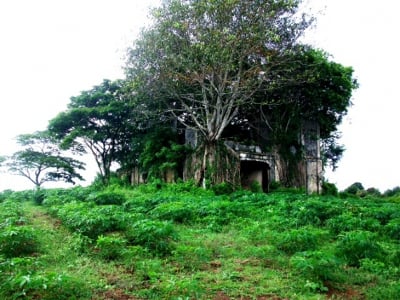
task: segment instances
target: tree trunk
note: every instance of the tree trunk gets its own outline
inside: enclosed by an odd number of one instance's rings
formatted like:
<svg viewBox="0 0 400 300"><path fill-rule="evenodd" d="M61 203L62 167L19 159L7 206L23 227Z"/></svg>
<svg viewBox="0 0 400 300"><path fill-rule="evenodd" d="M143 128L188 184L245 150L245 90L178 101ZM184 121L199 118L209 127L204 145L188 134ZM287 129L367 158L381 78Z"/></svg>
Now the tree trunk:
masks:
<svg viewBox="0 0 400 300"><path fill-rule="evenodd" d="M278 174L279 181L283 186L287 187L304 188L305 186L306 178L304 161L293 158L286 157L286 155L282 155L279 150L280 149L275 149L274 152L276 167Z"/></svg>
<svg viewBox="0 0 400 300"><path fill-rule="evenodd" d="M223 143L217 142L208 142L200 145L191 156L186 159L184 170L184 180L194 179L196 183L204 188L225 182L234 186L240 186L240 160L235 153L230 152L228 148Z"/></svg>

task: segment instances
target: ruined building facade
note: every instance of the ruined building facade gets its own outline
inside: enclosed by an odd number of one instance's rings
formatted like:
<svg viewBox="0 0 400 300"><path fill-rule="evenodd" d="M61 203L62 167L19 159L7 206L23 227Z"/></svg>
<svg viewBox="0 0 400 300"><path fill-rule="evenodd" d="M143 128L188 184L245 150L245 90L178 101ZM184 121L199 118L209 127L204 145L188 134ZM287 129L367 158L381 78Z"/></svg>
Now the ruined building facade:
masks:
<svg viewBox="0 0 400 300"><path fill-rule="evenodd" d="M223 142L234 161L230 166L230 170L224 170L230 173L232 177L238 176L242 187L249 188L256 181L265 192L269 191L269 185L273 182L281 182L286 171L280 155L275 151L264 151L262 145L257 144L247 145L240 141L234 141L227 138ZM304 189L309 193L320 193L323 179L323 166L321 157L319 133L319 127L317 122L308 121L303 124L299 138L299 142L302 146L303 150L302 159L296 164L296 186ZM196 131L191 129L185 129L185 142L194 149L199 146L199 137ZM193 179L198 179L199 175L193 167L193 164L187 163L186 169L183 173L184 180Z"/></svg>
<svg viewBox="0 0 400 300"><path fill-rule="evenodd" d="M220 160L217 165L212 166L215 172L219 173L220 181L224 181L229 178L229 182L239 183L244 188L250 188L256 181L263 191L268 192L271 182L284 182L286 179L288 166L277 151L273 151L274 147L268 147L268 137L267 129L262 129L260 135L259 144L253 139L250 143L244 139L236 127L223 140L224 150L227 155L223 158L230 161L222 165ZM298 139L302 149L301 159L295 163L295 182L292 186L305 189L309 193L320 193L323 179L323 167L320 148L319 127L317 122L308 121L303 123ZM183 170L179 170L178 175L176 170L166 170L162 179L166 182L175 182L178 176L184 180L194 179L198 183L201 176L200 172L199 161L194 161L193 158L188 157L185 162ZM201 145L201 137L196 130L181 128L175 132L180 132L182 137L182 142L194 149L198 149ZM131 184L138 184L145 183L147 179L147 174L137 167L131 170L130 178ZM264 150L266 149L272 149L272 151ZM173 127L176 129L176 122Z"/></svg>

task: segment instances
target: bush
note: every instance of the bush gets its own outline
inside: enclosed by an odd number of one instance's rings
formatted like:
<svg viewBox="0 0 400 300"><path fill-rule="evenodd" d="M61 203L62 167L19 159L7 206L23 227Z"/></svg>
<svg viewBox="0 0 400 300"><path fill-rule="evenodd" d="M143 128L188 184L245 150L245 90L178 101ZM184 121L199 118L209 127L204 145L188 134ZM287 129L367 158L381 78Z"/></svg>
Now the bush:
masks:
<svg viewBox="0 0 400 300"><path fill-rule="evenodd" d="M12 190L8 189L6 190L5 190L1 192L0 193L0 202L1 202L5 201L11 197L14 192Z"/></svg>
<svg viewBox="0 0 400 300"><path fill-rule="evenodd" d="M13 225L21 225L25 224L26 221L23 215L21 204L17 202L14 202L7 200L2 203L0 203L0 229L4 227L10 226Z"/></svg>
<svg viewBox="0 0 400 300"><path fill-rule="evenodd" d="M2 220L9 217L19 217L23 215L23 211L20 203L7 200L1 203L0 204L0 219L2 219Z"/></svg>
<svg viewBox="0 0 400 300"><path fill-rule="evenodd" d="M368 231L351 231L342 236L338 241L336 247L338 255L344 258L347 263L351 266L359 267L361 260L366 258L371 259L381 260L386 255L384 250L377 241L377 235Z"/></svg>
<svg viewBox="0 0 400 300"><path fill-rule="evenodd" d="M385 233L391 238L399 241L400 239L400 218L396 218L389 221L388 223L384 228Z"/></svg>
<svg viewBox="0 0 400 300"><path fill-rule="evenodd" d="M151 215L159 219L168 221L172 221L178 223L188 223L194 219L194 211L192 207L186 203L180 202L170 202L168 203L163 203L159 205L150 212Z"/></svg>
<svg viewBox="0 0 400 300"><path fill-rule="evenodd" d="M145 247L150 251L157 255L164 256L170 254L174 247L173 246L172 242L178 239L178 235L175 229L171 223L163 221L155 221L146 219L137 222L133 224L131 228L126 231L126 236L129 242L135 245L139 245Z"/></svg>
<svg viewBox="0 0 400 300"><path fill-rule="evenodd" d="M390 285L384 286L379 285L375 287L368 290L366 294L368 300L369 299L373 299L377 300L388 299L388 300L393 299L400 299L400 284L399 281L388 284Z"/></svg>
<svg viewBox="0 0 400 300"><path fill-rule="evenodd" d="M386 197L391 197L395 196L400 195L400 187L398 186L396 187L392 188L394 189L389 189L384 192L383 196Z"/></svg>
<svg viewBox="0 0 400 300"><path fill-rule="evenodd" d="M378 231L381 227L380 223L376 219L370 218L364 218L355 216L352 214L347 212L343 214L332 218L328 220L326 224L330 231L334 234L338 234L351 231L361 230L374 231Z"/></svg>
<svg viewBox="0 0 400 300"><path fill-rule="evenodd" d="M127 242L123 237L117 236L104 236L102 235L97 238L95 249L96 249L99 256L104 259L110 260L117 259L121 257L125 246L126 246Z"/></svg>
<svg viewBox="0 0 400 300"><path fill-rule="evenodd" d="M371 217L377 219L380 223L381 225L385 225L389 223L391 219L400 218L400 212L399 208L397 204L388 203L384 203L380 205L375 207L368 207L365 211L365 216Z"/></svg>
<svg viewBox="0 0 400 300"><path fill-rule="evenodd" d="M33 299L52 300L57 299L61 300L74 299L90 299L91 293L85 284L85 283L78 279L64 274L50 273L49 274L43 273L36 273L32 274L29 273L25 274L18 274L17 276L9 278L7 282L1 288L0 295L4 297L3 299L18 299L22 296L26 299Z"/></svg>
<svg viewBox="0 0 400 300"><path fill-rule="evenodd" d="M1 230L0 235L0 253L7 257L18 257L27 255L31 255L37 251L39 246L37 236L37 232L33 228L26 226L7 226Z"/></svg>
<svg viewBox="0 0 400 300"><path fill-rule="evenodd" d="M331 253L320 251L309 251L305 252L298 253L291 258L290 261L291 265L299 272L308 280L315 283L320 283L319 287L323 287L323 283L327 281L334 282L341 281L342 277L340 273L341 269L341 262L336 256Z"/></svg>
<svg viewBox="0 0 400 300"><path fill-rule="evenodd" d="M122 205L126 200L125 195L119 192L111 191L104 191L102 192L96 193L91 195L88 200L94 201L97 205Z"/></svg>
<svg viewBox="0 0 400 300"><path fill-rule="evenodd" d="M347 193L352 195L356 195L364 191L364 189L363 185L359 182L355 182L344 190L344 193Z"/></svg>
<svg viewBox="0 0 400 300"><path fill-rule="evenodd" d="M338 189L335 184L324 181L322 184L322 195L326 195L337 196L338 194Z"/></svg>
<svg viewBox="0 0 400 300"><path fill-rule="evenodd" d="M125 228L129 218L128 214L124 213L123 208L119 206L107 205L109 206L96 206L90 203L75 203L71 202L64 205L58 210L57 215L66 227L72 230L94 239L98 236L105 233L123 229Z"/></svg>
<svg viewBox="0 0 400 300"><path fill-rule="evenodd" d="M263 191L262 187L258 181L255 180L251 182L250 186L250 190L254 193L262 193Z"/></svg>
<svg viewBox="0 0 400 300"><path fill-rule="evenodd" d="M337 205L335 205L335 198L332 198L332 201L324 201L319 198L312 198L304 201L297 201L292 211L289 212L290 216L295 217L297 226L302 225L316 225L314 226L324 225L327 220L341 213L341 208Z"/></svg>
<svg viewBox="0 0 400 300"><path fill-rule="evenodd" d="M215 194L215 195L219 195L230 194L234 192L234 190L235 190L233 185L225 182L219 184L217 184L213 186L212 185L212 189Z"/></svg>
<svg viewBox="0 0 400 300"><path fill-rule="evenodd" d="M275 242L276 247L280 250L282 250L288 254L292 254L298 252L309 250L315 250L317 247L327 235L327 232L316 228L308 227L297 229L292 229L284 232L277 235Z"/></svg>
<svg viewBox="0 0 400 300"><path fill-rule="evenodd" d="M34 191L32 197L33 202L37 205L42 205L45 198L45 192L41 190L37 189L36 191L35 189L35 193Z"/></svg>

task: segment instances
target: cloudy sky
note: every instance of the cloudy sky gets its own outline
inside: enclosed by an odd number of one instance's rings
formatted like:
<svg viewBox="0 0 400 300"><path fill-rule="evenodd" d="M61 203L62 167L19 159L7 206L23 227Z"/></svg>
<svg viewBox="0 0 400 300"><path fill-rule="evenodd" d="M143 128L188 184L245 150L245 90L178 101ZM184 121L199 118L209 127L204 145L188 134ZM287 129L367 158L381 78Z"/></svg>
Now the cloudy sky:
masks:
<svg viewBox="0 0 400 300"><path fill-rule="evenodd" d="M124 50L134 39L138 31L145 23L149 6L157 5L159 0L34 0L5 0L0 2L0 150L0 155L9 155L18 149L14 139L16 135L45 129L47 122L65 108L71 97L100 83L104 78L115 79L124 77L122 70ZM342 141L347 150L336 171L325 173L328 179L342 189L356 181L362 182L366 188L374 186L382 191L400 185L400 180L397 175L400 167L400 158L397 154L398 143L396 133L400 122L397 116L400 107L397 87L399 86L397 72L400 68L397 56L400 51L397 41L397 30L400 25L394 0L308 0L314 11L322 11L315 29L307 35L307 40L332 55L332 59L344 65L353 67L361 87L353 95L353 105L341 127ZM32 187L28 180L0 173L0 191L7 188L18 190Z"/></svg>

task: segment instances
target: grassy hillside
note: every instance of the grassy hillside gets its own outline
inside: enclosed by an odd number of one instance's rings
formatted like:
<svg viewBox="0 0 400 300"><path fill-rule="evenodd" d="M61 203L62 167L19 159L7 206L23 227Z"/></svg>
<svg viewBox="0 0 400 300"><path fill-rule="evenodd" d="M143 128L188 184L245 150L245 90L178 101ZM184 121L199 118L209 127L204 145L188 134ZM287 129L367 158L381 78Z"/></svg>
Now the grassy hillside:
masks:
<svg viewBox="0 0 400 300"><path fill-rule="evenodd" d="M243 191L219 195L184 184L162 186L154 184L133 188L114 186L103 189L93 187L83 188L45 190L41 193L26 192L3 192L0 197L0 299L328 299L400 299L400 203L397 198L357 197L344 199L330 196L311 196L295 191L283 191L266 194Z"/></svg>

